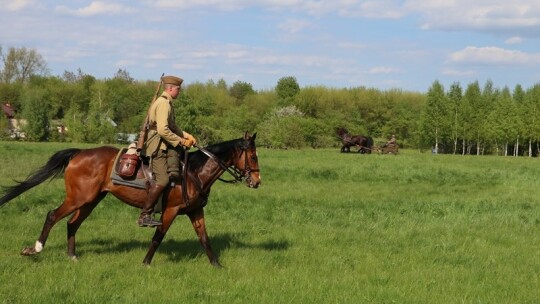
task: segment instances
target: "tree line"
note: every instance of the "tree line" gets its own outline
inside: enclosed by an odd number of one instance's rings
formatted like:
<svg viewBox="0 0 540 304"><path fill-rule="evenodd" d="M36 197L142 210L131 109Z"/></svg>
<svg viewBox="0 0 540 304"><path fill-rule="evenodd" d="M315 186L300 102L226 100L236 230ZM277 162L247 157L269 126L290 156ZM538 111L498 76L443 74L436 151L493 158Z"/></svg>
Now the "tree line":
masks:
<svg viewBox="0 0 540 304"><path fill-rule="evenodd" d="M431 142L433 149L442 150L447 153L462 154L469 154L523 155L535 156L539 154L540 148L540 83L526 90L521 85L517 85L511 90L507 87L500 89L494 87L492 81L487 81L482 88L477 81L469 84L464 90L459 83L453 83L447 91L439 82L435 81L428 90L420 122L420 143L426 145Z"/></svg>
<svg viewBox="0 0 540 304"><path fill-rule="evenodd" d="M466 154L536 154L539 148L537 143L540 133L535 124L540 100L538 85L525 91L518 85L512 93L508 88L496 89L489 80L482 89L477 82L469 84L464 91L458 82L453 84L448 91L436 80L426 93L404 91L399 89L382 90L367 87L333 88L322 86L300 87L294 75L279 78L273 89L255 91L249 82L239 81L229 84L223 79L191 83L183 86L183 92L173 104L178 126L197 136L202 143L213 143L239 137L245 131L258 132L258 145L274 148L334 147L340 145L335 128L345 127L353 134L370 135L378 144L395 134L401 147L436 150L440 152ZM66 71L60 76L49 76L45 62L35 50L10 48L5 55L0 47L0 103L9 102L16 111L16 116L28 120L24 130L29 141L59 141L101 143L117 143L122 134L138 134L159 79L142 81L133 79L127 70L119 69L111 78L99 79L80 70ZM60 126L67 130L63 135L55 130ZM6 118L1 116L0 127L4 128ZM525 145L526 149L520 152L518 147ZM190 75L180 75L188 79Z"/></svg>

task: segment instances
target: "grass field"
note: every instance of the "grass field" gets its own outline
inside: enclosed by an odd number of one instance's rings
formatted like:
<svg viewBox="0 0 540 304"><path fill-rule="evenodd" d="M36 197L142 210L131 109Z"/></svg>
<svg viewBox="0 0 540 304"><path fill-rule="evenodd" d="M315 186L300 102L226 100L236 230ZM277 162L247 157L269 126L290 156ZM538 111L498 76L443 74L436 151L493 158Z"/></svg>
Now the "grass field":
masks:
<svg viewBox="0 0 540 304"><path fill-rule="evenodd" d="M137 227L138 210L123 204L110 195L100 204L78 232L78 262L69 261L66 254L66 220L61 221L52 231L44 251L37 257L25 257L18 255L23 247L33 245L39 234L47 212L60 204L64 194L62 179L43 184L29 191L0 208L0 268L0 303L7 303L190 303L539 303L540 292L540 160L536 158L513 157L433 155L404 150L400 155L375 155L341 154L337 148L318 150L258 150L263 185L256 190L240 185L215 183L206 209L206 221L212 244L225 268L211 268L187 217L178 217L155 256L150 267L141 266L154 230ZM41 144L0 142L3 159L0 169L0 185L11 185L13 179L23 180L30 172L43 164L53 152L71 146L66 144Z"/></svg>

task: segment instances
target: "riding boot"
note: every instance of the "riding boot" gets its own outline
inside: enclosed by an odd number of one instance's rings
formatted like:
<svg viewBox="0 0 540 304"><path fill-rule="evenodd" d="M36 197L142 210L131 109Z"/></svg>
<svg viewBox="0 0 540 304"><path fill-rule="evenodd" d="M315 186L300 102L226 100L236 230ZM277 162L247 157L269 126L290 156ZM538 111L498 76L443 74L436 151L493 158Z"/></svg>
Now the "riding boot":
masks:
<svg viewBox="0 0 540 304"><path fill-rule="evenodd" d="M160 195L163 191L165 187L161 185L156 184L150 187L148 194L147 199L142 209L140 216L138 220L138 225L141 227L150 227L159 226L163 224L159 221L154 220L151 216L154 210L154 207L158 200Z"/></svg>

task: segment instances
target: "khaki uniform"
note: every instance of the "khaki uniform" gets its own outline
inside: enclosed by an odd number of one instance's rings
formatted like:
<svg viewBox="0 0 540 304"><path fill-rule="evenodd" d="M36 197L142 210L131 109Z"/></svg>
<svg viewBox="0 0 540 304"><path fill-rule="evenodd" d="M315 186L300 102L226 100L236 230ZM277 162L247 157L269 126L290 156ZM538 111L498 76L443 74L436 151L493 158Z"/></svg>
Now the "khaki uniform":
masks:
<svg viewBox="0 0 540 304"><path fill-rule="evenodd" d="M168 184L169 178L167 168L167 150L175 148L184 143L185 139L178 134L183 136L183 132L176 126L175 119L174 110L172 106L172 102L173 98L167 92L163 92L161 96L153 103L149 110L149 116L150 129L146 140L141 151L141 155L150 157L152 170L157 184L164 186Z"/></svg>

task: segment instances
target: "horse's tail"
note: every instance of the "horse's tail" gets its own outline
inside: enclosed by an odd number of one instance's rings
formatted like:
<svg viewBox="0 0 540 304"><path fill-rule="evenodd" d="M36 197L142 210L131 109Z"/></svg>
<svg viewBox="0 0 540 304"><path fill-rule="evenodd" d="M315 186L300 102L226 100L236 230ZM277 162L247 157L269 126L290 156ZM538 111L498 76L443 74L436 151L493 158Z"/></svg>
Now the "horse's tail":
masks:
<svg viewBox="0 0 540 304"><path fill-rule="evenodd" d="M74 156L82 150L80 149L73 148L60 151L51 156L47 163L32 174L23 182L16 181L16 185L7 187L3 187L3 192L5 193L0 199L0 206L15 198L26 191L40 184L50 178L55 178L62 174L72 158Z"/></svg>

